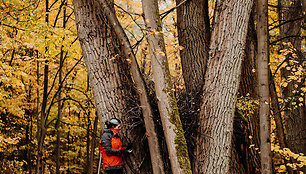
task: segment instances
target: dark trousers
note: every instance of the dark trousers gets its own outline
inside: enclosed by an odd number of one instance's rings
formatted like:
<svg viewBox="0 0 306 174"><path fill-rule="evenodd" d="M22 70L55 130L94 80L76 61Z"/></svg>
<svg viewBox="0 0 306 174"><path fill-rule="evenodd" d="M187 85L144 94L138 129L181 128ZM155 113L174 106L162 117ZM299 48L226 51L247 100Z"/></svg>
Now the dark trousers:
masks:
<svg viewBox="0 0 306 174"><path fill-rule="evenodd" d="M109 174L123 174L123 169L114 169L110 170L106 170L106 173Z"/></svg>

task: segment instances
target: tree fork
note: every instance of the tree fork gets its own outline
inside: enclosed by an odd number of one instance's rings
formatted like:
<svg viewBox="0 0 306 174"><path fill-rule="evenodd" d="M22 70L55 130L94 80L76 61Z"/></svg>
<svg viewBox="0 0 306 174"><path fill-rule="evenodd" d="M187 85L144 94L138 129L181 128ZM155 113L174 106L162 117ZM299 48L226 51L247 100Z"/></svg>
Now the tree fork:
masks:
<svg viewBox="0 0 306 174"><path fill-rule="evenodd" d="M162 158L162 155L161 155L156 132L154 125L153 115L151 107L149 101L145 84L144 80L139 69L139 65L138 64L134 53L132 49L129 41L123 29L114 13L110 8L106 0L99 0L103 8L103 11L107 17L116 34L118 38L122 43L123 48L123 52L127 59L129 58L131 61L131 72L140 100L142 110L144 118L145 126L148 136L149 147L153 171L154 174L161 174L165 173L164 170Z"/></svg>
<svg viewBox="0 0 306 174"><path fill-rule="evenodd" d="M184 134L177 106L176 100L173 89L166 53L164 40L162 32L161 24L161 20L159 15L158 2L157 0L142 0L142 5L146 27L154 34L148 34L148 40L150 48L150 52L152 60L152 70L157 100L158 100L158 108L161 118L162 125L164 130L167 147L169 153L172 172L176 174L191 173L191 169L186 140Z"/></svg>

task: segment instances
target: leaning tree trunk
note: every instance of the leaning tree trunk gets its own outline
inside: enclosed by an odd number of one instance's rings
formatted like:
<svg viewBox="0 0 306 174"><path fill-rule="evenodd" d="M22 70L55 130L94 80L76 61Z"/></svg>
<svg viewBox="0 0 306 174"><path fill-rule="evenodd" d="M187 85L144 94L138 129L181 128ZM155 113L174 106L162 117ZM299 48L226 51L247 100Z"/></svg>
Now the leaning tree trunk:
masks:
<svg viewBox="0 0 306 174"><path fill-rule="evenodd" d="M75 9L76 22L78 31L79 40L81 45L83 56L84 56L90 78L90 83L93 91L97 114L102 128L105 120L115 117L122 118L126 110L126 99L125 101L126 88L123 83L125 74L128 74L125 69L121 68L123 63L121 59L119 50L117 49L119 44L110 28L108 21L103 15L101 11L101 6L93 0L74 0L73 2ZM111 59L115 57L115 60Z"/></svg>
<svg viewBox="0 0 306 174"><path fill-rule="evenodd" d="M99 0L102 4L104 12L109 20L117 35L122 44L122 51L126 57L131 60L131 64L130 69L134 82L136 88L139 96L145 125L149 148L151 160L152 168L154 174L161 174L165 173L163 163L162 157L155 127L153 117L153 112L149 100L146 87L145 82L140 71L136 58L129 41L127 37L115 14L110 8L106 0Z"/></svg>
<svg viewBox="0 0 306 174"><path fill-rule="evenodd" d="M261 142L260 146L261 166L261 173L268 174L272 173L272 163L271 150L270 127L270 117L269 102L270 104L269 97L269 76L268 65L269 61L268 40L268 2L265 0L258 0L257 8L258 20L257 28L258 44L258 73L259 95L259 104L260 126L260 138Z"/></svg>
<svg viewBox="0 0 306 174"><path fill-rule="evenodd" d="M152 70L155 87L156 95L158 101L158 107L164 131L167 147L169 153L172 172L178 174L191 173L189 158L188 154L187 145L182 127L172 84L170 74L166 53L164 40L162 32L161 24L161 20L159 16L158 1L156 0L142 0L142 6L144 14L144 18L146 25L147 29L151 31L151 33L147 35L150 48L151 59L152 63Z"/></svg>
<svg viewBox="0 0 306 174"><path fill-rule="evenodd" d="M257 72L256 74L257 67L256 63L257 59L257 37L254 24L254 18L251 14L248 29L247 38L245 46L244 54L242 62L242 67L240 84L239 89L239 96L237 97L242 97L250 101L255 101L251 104L254 106L250 108L249 107L250 111L239 111L235 114L234 121L234 131L232 143L233 147L232 149L236 151L237 154L233 154L232 161L239 165L235 165L231 164L230 169L231 173L240 174L247 173L260 173L260 157L258 149L260 145L259 132L259 116L258 105L254 103L258 98ZM250 145L255 145L253 146L250 149Z"/></svg>
<svg viewBox="0 0 306 174"><path fill-rule="evenodd" d="M215 22L211 40L208 64L205 76L205 81L203 91L203 102L201 106L197 143L196 159L198 168L196 173L228 173L230 160L232 134L233 132L233 118L235 107L237 91L238 90L242 56L245 43L248 23L252 5L252 0L234 0L230 0L222 1L220 0L215 3L217 3L215 15Z"/></svg>
<svg viewBox="0 0 306 174"><path fill-rule="evenodd" d="M73 3L79 39L90 80L90 84L93 92L97 115L99 119L101 127L104 127L105 121L115 117L123 120L127 119L129 104L126 99L131 98L127 86L129 80L127 68L125 68L125 62L121 59L120 48L120 44L109 26L109 22L108 21L101 11L102 7L94 0L74 0ZM124 129L127 127L125 124Z"/></svg>
<svg viewBox="0 0 306 174"><path fill-rule="evenodd" d="M134 129L129 122L128 117L133 118L138 118L138 107L134 106L139 102L134 91L132 81L128 67L129 58L122 54L122 49L120 40L118 39L118 35L113 31L112 24L109 23L109 20L105 14L104 8L99 1L89 0L74 0L73 2L75 9L76 20L81 47L86 61L87 69L90 77L90 81L93 92L96 105L97 114L102 127L106 119L114 117L120 118L125 121L123 122L125 125L122 131L127 139L131 139L138 142L137 149L133 148L136 155L131 155L126 159L127 165L132 172L141 173L150 173L152 169L146 166L148 160L146 155L147 151L143 147L144 143L141 137L145 136L143 132L139 133L138 129ZM109 1L110 5L113 8L113 3ZM139 92L145 93L145 90Z"/></svg>

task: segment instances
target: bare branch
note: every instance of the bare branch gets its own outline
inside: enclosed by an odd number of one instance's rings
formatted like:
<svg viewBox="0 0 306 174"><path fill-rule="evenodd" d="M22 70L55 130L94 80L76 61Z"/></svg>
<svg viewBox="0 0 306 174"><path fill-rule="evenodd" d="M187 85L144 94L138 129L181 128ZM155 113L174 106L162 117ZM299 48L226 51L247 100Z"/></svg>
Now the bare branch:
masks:
<svg viewBox="0 0 306 174"><path fill-rule="evenodd" d="M305 17L305 15L302 16L294 19L293 19L285 21L285 22L280 23L280 24L269 29L269 31L270 31L283 25L289 23L304 19Z"/></svg>
<svg viewBox="0 0 306 174"><path fill-rule="evenodd" d="M301 37L300 35L292 35L290 36L286 36L279 39L275 41L271 42L270 41L270 45L273 45L283 40L288 38Z"/></svg>
<svg viewBox="0 0 306 174"><path fill-rule="evenodd" d="M161 14L160 13L161 19L162 21L166 16L177 8L184 4L184 3L188 1L189 0L185 0L181 2L181 3L167 11Z"/></svg>

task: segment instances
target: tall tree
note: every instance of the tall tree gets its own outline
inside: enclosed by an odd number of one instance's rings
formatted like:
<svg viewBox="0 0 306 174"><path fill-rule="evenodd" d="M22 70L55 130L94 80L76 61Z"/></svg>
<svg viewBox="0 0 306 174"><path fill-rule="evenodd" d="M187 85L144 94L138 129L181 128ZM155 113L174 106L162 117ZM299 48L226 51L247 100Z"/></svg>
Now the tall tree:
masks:
<svg viewBox="0 0 306 174"><path fill-rule="evenodd" d="M40 114L41 115L40 120L40 127L38 139L38 150L36 172L39 174L43 173L43 159L42 161L43 155L43 147L46 134L46 129L45 125L46 119L46 112L48 93L48 85L49 67L49 63L47 59L45 60L44 73L44 82L43 87L44 85L42 104ZM49 18L49 2L50 1L46 0L45 4L46 6L46 12L45 21L48 26ZM46 46L46 53L48 49Z"/></svg>
<svg viewBox="0 0 306 174"><path fill-rule="evenodd" d="M257 105L255 101L258 99L257 69L257 35L256 35L254 19L255 6L254 6L251 14L249 23L248 28L247 36L242 63L242 67L240 83L239 89L238 100L240 108L235 108L238 110L235 114L234 123L233 146L233 150L235 149L237 153L238 159L231 161L241 165L231 166L230 170L234 170L229 173L260 173L260 157L258 149L260 145L259 130L259 114ZM252 105L247 105L248 101ZM245 106L249 106L246 110ZM233 156L232 159L236 159Z"/></svg>
<svg viewBox="0 0 306 174"><path fill-rule="evenodd" d="M184 113L181 113L183 126L188 134L186 137L188 143L189 155L193 172L195 167L195 160L194 155L195 143L196 133L195 129L200 107L200 102L198 102L201 98L201 89L203 88L205 71L206 71L206 65L208 57L209 50L210 30L210 25L208 7L208 0L188 0L190 1L176 0L177 10L177 24L178 36L179 44L181 48L180 55L182 68L182 72L184 79L186 90L186 101L187 105L185 106ZM191 131L187 131L188 128Z"/></svg>
<svg viewBox="0 0 306 174"><path fill-rule="evenodd" d="M208 7L208 0L188 0L190 1L177 0L176 3L179 7L177 9L177 19L178 37L180 46L182 46L182 50L180 52L180 56L181 58L183 75L187 94L189 102L192 105L190 106L195 112L198 108L198 102L201 90L203 86L204 82L204 77L206 69L206 64L208 57L209 50L210 30L210 25Z"/></svg>
<svg viewBox="0 0 306 174"><path fill-rule="evenodd" d="M73 2L77 28L79 39L86 65L94 98L97 114L101 126L103 129L105 121L115 117L121 119L125 125L122 127L128 129L126 124L130 113L127 112L131 109L127 100L131 98L136 98L132 94L131 89L132 85L130 84L131 80L128 74L127 62L120 52L120 44L110 26L108 20L101 10L102 6L97 1L91 0L74 0ZM122 133L125 133L124 129Z"/></svg>
<svg viewBox="0 0 306 174"><path fill-rule="evenodd" d="M303 86L304 80L298 82L294 80L289 80L290 76L294 75L293 68L298 69L299 66L303 66L303 61L305 60L305 56L301 50L301 29L303 20L302 5L302 0L295 0L291 1L285 0L278 0L279 10L279 17L280 25L279 29L280 35L280 49L289 50L294 48L294 52L291 54L287 54L285 61L287 65L292 68L288 69L286 67L281 69L281 76L282 80L289 84L286 86L282 86L282 98L286 99L287 102L286 105L289 108L285 110L284 118L285 124L285 137L287 146L295 153L306 153L306 145L305 141L306 137L306 130L304 126L306 124L305 109L305 105L299 105L300 101L299 100L300 97L305 98L300 95L302 93L298 90ZM292 44L291 49L288 45ZM293 54L298 55L293 57ZM285 45L282 43L288 43Z"/></svg>
<svg viewBox="0 0 306 174"><path fill-rule="evenodd" d="M241 62L243 54L243 49L246 39L247 29L251 8L253 4L252 0L239 1L228 0L224 1L216 1L215 14L215 20L211 37L209 57L207 65L207 70L205 74L205 78L203 92L203 98L201 108L198 132L197 141L196 159L198 167L196 173L227 173L229 170L231 147L231 142L233 130L233 118L235 107L236 99L239 83L239 79L241 68Z"/></svg>
<svg viewBox="0 0 306 174"><path fill-rule="evenodd" d="M134 86L131 81L127 65L131 60L131 68L133 79L136 84L137 91L140 96L140 100L145 118L146 129L149 134L150 147L152 161L155 173L163 173L163 167L159 153L160 154L156 133L155 133L152 113L147 96L145 85L140 73L136 60L133 56L133 52L121 27L113 22L118 22L114 14L113 8L111 8L113 3L109 1L99 1L100 3L91 0L85 1L79 1L75 0L74 2L79 38L88 69L91 81L90 80L94 95L97 109L97 112L101 125L107 117L108 119L115 116L120 118L128 115L125 105L129 105L129 102L124 100L131 98L138 98L134 96L127 97L126 90ZM142 166L138 164L135 165L136 159L133 159L133 166ZM139 170L137 167L133 170ZM142 155L138 155L140 159ZM145 169L150 171L150 168ZM138 160L141 163L142 160Z"/></svg>
<svg viewBox="0 0 306 174"><path fill-rule="evenodd" d="M170 74L163 35L162 33L161 20L159 15L158 0L142 0L142 5L146 27L151 33L147 36L150 48L150 52L152 64L152 70L157 100L160 115L169 154L172 172L178 174L187 173L191 173L191 171L188 153L187 146L179 114Z"/></svg>
<svg viewBox="0 0 306 174"><path fill-rule="evenodd" d="M60 172L60 142L61 136L60 125L62 117L62 101L61 103L62 96L61 92L62 92L63 81L62 80L62 71L64 55L63 44L61 47L59 65L59 70L58 81L59 85L58 98L58 115L56 125L55 127L57 132L56 149L56 174L59 174ZM66 7L67 3L65 0L61 3L64 5L65 5L63 11L63 26L61 27L65 28L66 26ZM64 37L63 40L65 39Z"/></svg>
<svg viewBox="0 0 306 174"><path fill-rule="evenodd" d="M125 115L126 107L126 102L125 97L127 90L123 83L126 74L128 74L126 70L122 68L122 64L126 63L121 59L121 55L118 49L120 46L109 26L109 22L101 12L101 6L94 1L90 0L81 1L75 0L73 2L79 39L89 75L90 77L90 83L93 91L97 113L101 126L108 119L115 117L120 118ZM110 59L115 58L117 59Z"/></svg>
<svg viewBox="0 0 306 174"><path fill-rule="evenodd" d="M156 131L154 124L153 116L153 112L150 104L147 92L146 85L139 68L136 57L133 51L130 43L126 35L115 14L111 9L108 4L106 0L99 1L102 3L104 12L110 21L112 26L114 29L118 37L122 44L122 49L125 57L131 61L130 71L136 88L139 96L140 100L141 107L144 119L145 126L148 137L149 148L153 173L156 174L160 174L165 173L163 163L162 157Z"/></svg>
<svg viewBox="0 0 306 174"><path fill-rule="evenodd" d="M258 20L257 26L258 46L258 75L259 97L259 104L260 126L260 138L261 142L260 146L261 158L261 172L267 174L272 173L272 162L271 149L270 126L270 115L269 102L270 104L269 95L269 70L268 65L269 61L268 32L268 2L265 0L258 0L257 8Z"/></svg>

